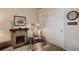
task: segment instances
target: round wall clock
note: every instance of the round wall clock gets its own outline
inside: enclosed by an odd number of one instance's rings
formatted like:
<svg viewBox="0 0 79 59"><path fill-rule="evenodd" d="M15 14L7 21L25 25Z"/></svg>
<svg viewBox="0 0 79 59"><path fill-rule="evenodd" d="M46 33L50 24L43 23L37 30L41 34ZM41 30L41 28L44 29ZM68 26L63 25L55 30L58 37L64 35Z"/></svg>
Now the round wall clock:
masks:
<svg viewBox="0 0 79 59"><path fill-rule="evenodd" d="M70 20L74 20L78 18L79 13L76 11L70 11L69 13L68 11L67 18Z"/></svg>

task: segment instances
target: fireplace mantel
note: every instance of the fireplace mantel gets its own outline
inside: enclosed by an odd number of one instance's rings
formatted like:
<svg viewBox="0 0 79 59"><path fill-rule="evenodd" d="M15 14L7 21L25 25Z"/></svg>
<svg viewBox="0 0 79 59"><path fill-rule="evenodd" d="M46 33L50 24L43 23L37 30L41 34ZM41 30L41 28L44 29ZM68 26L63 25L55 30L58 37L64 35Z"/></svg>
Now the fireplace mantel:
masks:
<svg viewBox="0 0 79 59"><path fill-rule="evenodd" d="M13 32L18 31L25 30L26 31L30 29L28 28L19 28L17 29L11 29L9 30Z"/></svg>

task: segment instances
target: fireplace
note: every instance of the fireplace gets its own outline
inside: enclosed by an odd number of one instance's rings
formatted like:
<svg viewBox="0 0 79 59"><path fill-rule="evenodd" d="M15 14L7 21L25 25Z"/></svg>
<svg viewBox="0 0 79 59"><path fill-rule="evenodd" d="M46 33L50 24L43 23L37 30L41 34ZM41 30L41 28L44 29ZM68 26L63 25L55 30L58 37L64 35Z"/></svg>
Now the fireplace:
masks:
<svg viewBox="0 0 79 59"><path fill-rule="evenodd" d="M10 29L11 33L11 35L12 45L14 49L23 45L27 43L28 41L28 30L27 32L28 28L23 28L25 29L21 28L18 28L20 29Z"/></svg>
<svg viewBox="0 0 79 59"><path fill-rule="evenodd" d="M17 45L21 43L25 42L25 36L17 36L16 39L16 45Z"/></svg>

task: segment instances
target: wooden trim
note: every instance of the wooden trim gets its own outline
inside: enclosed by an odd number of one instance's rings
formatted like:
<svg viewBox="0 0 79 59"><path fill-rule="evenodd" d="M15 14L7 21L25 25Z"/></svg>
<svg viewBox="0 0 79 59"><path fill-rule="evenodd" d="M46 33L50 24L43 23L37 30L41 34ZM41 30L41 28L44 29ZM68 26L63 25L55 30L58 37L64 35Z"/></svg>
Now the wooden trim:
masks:
<svg viewBox="0 0 79 59"><path fill-rule="evenodd" d="M21 28L17 29L10 29L10 31L15 32L13 31L18 31L25 30L26 31L30 29L28 28Z"/></svg>
<svg viewBox="0 0 79 59"><path fill-rule="evenodd" d="M7 41L5 41L0 43L0 50L4 49L10 46L12 46L11 40Z"/></svg>

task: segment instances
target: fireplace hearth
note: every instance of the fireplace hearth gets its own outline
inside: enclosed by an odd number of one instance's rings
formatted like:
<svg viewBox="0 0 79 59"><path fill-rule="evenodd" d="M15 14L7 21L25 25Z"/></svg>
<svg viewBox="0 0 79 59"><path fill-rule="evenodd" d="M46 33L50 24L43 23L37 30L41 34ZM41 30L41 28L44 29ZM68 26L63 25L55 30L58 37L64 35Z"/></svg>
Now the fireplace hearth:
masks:
<svg viewBox="0 0 79 59"><path fill-rule="evenodd" d="M17 29L10 29L11 33L11 35L12 45L14 49L23 45L27 43L28 41L28 30L30 29L26 28L21 28Z"/></svg>

